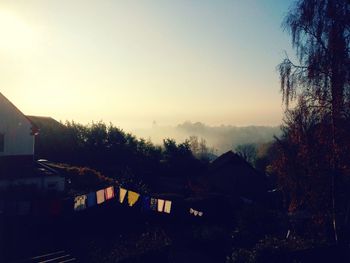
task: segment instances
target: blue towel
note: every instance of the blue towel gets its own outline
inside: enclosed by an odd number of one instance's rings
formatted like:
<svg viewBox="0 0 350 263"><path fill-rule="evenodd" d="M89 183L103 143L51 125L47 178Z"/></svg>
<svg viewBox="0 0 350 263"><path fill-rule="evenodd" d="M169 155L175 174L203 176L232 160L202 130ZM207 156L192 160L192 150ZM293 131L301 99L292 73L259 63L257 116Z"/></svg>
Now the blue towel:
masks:
<svg viewBox="0 0 350 263"><path fill-rule="evenodd" d="M142 199L142 207L141 205L142 210L147 211L151 210L150 203L150 197L146 196L143 196Z"/></svg>
<svg viewBox="0 0 350 263"><path fill-rule="evenodd" d="M91 192L87 194L87 207L92 207L96 205L96 192Z"/></svg>

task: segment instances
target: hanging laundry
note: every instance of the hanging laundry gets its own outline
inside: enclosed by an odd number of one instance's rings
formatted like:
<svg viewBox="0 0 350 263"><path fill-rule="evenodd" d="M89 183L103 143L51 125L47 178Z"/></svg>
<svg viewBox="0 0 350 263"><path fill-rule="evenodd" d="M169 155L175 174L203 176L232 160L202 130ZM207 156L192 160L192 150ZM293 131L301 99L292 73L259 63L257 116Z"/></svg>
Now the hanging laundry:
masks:
<svg viewBox="0 0 350 263"><path fill-rule="evenodd" d="M115 187L112 186L108 187L104 189L105 193L105 200L109 200L113 198L114 198L114 188Z"/></svg>
<svg viewBox="0 0 350 263"><path fill-rule="evenodd" d="M99 189L96 193L96 196L97 204L102 204L105 200L104 189L100 190Z"/></svg>
<svg viewBox="0 0 350 263"><path fill-rule="evenodd" d="M145 211L151 210L150 201L150 197L146 196L143 196L142 199L142 204L141 209Z"/></svg>
<svg viewBox="0 0 350 263"><path fill-rule="evenodd" d="M151 198L150 201L150 209L156 211L157 211L157 204L158 200L155 198Z"/></svg>
<svg viewBox="0 0 350 263"><path fill-rule="evenodd" d="M96 198L96 192L91 192L87 194L87 207L91 207L95 206L97 201Z"/></svg>
<svg viewBox="0 0 350 263"><path fill-rule="evenodd" d="M165 201L161 199L158 199L158 203L157 210L159 212L163 212L164 207L164 203Z"/></svg>
<svg viewBox="0 0 350 263"><path fill-rule="evenodd" d="M119 191L119 202L122 203L123 203L127 192L127 190L123 188L120 188Z"/></svg>
<svg viewBox="0 0 350 263"><path fill-rule="evenodd" d="M76 211L80 211L86 209L86 202L87 196L85 195L81 195L74 198L74 210Z"/></svg>
<svg viewBox="0 0 350 263"><path fill-rule="evenodd" d="M165 202L164 209L165 214L166 213L170 213L171 212L171 208L172 202L168 200L166 200Z"/></svg>
<svg viewBox="0 0 350 263"><path fill-rule="evenodd" d="M195 216L203 216L203 212L190 208L190 214L193 214Z"/></svg>
<svg viewBox="0 0 350 263"><path fill-rule="evenodd" d="M129 206L133 206L138 200L140 195L137 193L129 190L128 193L128 202Z"/></svg>
<svg viewBox="0 0 350 263"><path fill-rule="evenodd" d="M30 211L31 205L32 204L28 201L19 201L17 204L17 215L28 215Z"/></svg>

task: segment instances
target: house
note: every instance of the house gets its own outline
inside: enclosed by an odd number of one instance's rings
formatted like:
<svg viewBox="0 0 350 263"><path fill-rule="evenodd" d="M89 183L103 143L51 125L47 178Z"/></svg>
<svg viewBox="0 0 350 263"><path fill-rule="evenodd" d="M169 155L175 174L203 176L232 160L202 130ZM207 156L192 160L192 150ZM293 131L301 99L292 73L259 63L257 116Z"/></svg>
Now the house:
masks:
<svg viewBox="0 0 350 263"><path fill-rule="evenodd" d="M34 152L34 137L38 132L38 128L14 105L2 94L0 92L0 156L4 161L5 157L8 160L16 159L17 160L21 159L24 160L32 160Z"/></svg>
<svg viewBox="0 0 350 263"><path fill-rule="evenodd" d="M39 132L39 128L0 92L0 190L8 189L20 186L29 186L40 191L64 191L65 179L52 169L41 163L34 160L34 151L35 137Z"/></svg>
<svg viewBox="0 0 350 263"><path fill-rule="evenodd" d="M242 198L242 200L260 200L262 196L264 196L267 190L267 179L264 174L260 173L247 162L243 158L231 151L228 151L212 162L210 166L208 178L213 191Z"/></svg>

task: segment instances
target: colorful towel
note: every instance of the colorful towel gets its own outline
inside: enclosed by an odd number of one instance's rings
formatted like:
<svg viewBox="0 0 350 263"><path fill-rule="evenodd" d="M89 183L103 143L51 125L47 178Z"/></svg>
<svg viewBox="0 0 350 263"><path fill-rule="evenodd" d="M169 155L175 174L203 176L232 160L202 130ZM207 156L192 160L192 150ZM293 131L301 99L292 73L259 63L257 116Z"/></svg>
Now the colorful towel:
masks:
<svg viewBox="0 0 350 263"><path fill-rule="evenodd" d="M159 201L155 198L151 198L150 201L150 209L156 211L157 211L157 201Z"/></svg>
<svg viewBox="0 0 350 263"><path fill-rule="evenodd" d="M127 192L127 190L123 188L120 188L119 191L119 199L120 203L123 203Z"/></svg>
<svg viewBox="0 0 350 263"><path fill-rule="evenodd" d="M165 201L164 212L166 213L170 213L171 212L171 208L172 202L168 200Z"/></svg>
<svg viewBox="0 0 350 263"><path fill-rule="evenodd" d="M137 193L129 190L128 193L128 202L129 206L133 206L138 200L140 195Z"/></svg>
<svg viewBox="0 0 350 263"><path fill-rule="evenodd" d="M96 192L91 192L87 194L87 207L91 207L95 206L97 201L96 198Z"/></svg>
<svg viewBox="0 0 350 263"><path fill-rule="evenodd" d="M114 198L114 187L112 186L108 187L105 189L105 198L106 200L110 200L110 199Z"/></svg>
<svg viewBox="0 0 350 263"><path fill-rule="evenodd" d="M165 201L161 199L158 199L158 203L157 210L159 212L163 212L164 207L164 203Z"/></svg>
<svg viewBox="0 0 350 263"><path fill-rule="evenodd" d="M193 214L195 216L203 216L203 213L204 212L200 211L190 208L190 214Z"/></svg>
<svg viewBox="0 0 350 263"><path fill-rule="evenodd" d="M142 207L141 205L142 210L146 211L151 210L150 201L150 197L146 196L143 196L142 199Z"/></svg>
<svg viewBox="0 0 350 263"><path fill-rule="evenodd" d="M100 190L99 189L96 193L97 204L102 204L105 200L104 189Z"/></svg>
<svg viewBox="0 0 350 263"><path fill-rule="evenodd" d="M80 211L86 209L86 202L87 196L85 195L79 195L81 196L76 196L74 199L74 210L76 211Z"/></svg>

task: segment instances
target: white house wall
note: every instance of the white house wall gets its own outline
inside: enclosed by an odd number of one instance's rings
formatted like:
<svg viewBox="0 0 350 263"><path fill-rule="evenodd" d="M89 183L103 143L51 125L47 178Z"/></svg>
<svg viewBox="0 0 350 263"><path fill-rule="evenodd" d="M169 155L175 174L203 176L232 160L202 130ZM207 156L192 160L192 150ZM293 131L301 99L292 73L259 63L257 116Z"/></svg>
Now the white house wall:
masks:
<svg viewBox="0 0 350 263"><path fill-rule="evenodd" d="M4 134L4 151L0 152L0 156L28 155L34 155L34 137L31 133L31 128L32 126L29 120L18 110L5 98L4 98L0 92L0 134Z"/></svg>

